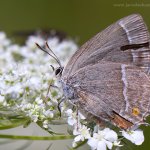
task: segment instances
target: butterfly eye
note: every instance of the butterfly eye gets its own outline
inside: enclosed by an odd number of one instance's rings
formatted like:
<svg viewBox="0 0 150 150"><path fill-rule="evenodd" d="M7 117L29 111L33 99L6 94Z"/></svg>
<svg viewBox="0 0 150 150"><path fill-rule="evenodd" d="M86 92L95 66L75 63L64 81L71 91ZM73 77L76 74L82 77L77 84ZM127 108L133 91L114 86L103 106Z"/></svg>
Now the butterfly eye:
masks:
<svg viewBox="0 0 150 150"><path fill-rule="evenodd" d="M61 76L63 70L64 69L60 67L56 69L55 74L56 76L60 75Z"/></svg>

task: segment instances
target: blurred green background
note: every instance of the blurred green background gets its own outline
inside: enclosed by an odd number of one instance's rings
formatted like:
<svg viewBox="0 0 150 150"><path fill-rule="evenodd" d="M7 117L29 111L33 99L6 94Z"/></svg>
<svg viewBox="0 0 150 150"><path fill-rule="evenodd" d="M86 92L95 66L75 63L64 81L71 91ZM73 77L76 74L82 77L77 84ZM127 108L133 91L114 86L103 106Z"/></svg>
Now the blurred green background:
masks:
<svg viewBox="0 0 150 150"><path fill-rule="evenodd" d="M95 34L105 28L112 23L121 18L130 14L135 13L140 13L143 17L149 28L150 26L150 0L102 0L44 0L0 0L0 30L5 32L12 37L12 33L16 31L24 31L42 29L47 29L52 28L61 30L67 33L70 37L77 38L79 42L77 43L82 44ZM148 150L150 146L150 127L146 127L148 128L144 128L145 138L146 140L142 146L134 147L128 148L130 147L125 147L125 149Z"/></svg>
<svg viewBox="0 0 150 150"><path fill-rule="evenodd" d="M105 1L99 0L0 0L0 29L10 34L15 31L22 30L28 30L33 29L33 30L41 28L52 28L59 29L68 33L68 35L74 37L78 37L81 44L98 32L105 28L112 23L117 20L123 17L133 13L140 13L144 18L147 24L150 25L150 1L148 0L103 0ZM143 6L128 6L128 4L146 4ZM125 6L119 6L119 4L123 4Z"/></svg>

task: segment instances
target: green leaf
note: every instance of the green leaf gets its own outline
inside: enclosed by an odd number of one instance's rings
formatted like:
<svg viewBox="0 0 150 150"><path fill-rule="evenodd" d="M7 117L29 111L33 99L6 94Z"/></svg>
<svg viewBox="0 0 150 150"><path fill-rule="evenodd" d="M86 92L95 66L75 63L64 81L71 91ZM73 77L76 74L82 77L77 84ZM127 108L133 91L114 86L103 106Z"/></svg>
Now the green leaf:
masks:
<svg viewBox="0 0 150 150"><path fill-rule="evenodd" d="M14 116L9 114L5 115L7 114L3 114L3 117L2 114L0 114L0 130L8 129L13 128L26 124L29 119L30 118L19 115L14 115Z"/></svg>
<svg viewBox="0 0 150 150"><path fill-rule="evenodd" d="M23 125L24 128L28 127L32 122L30 118L29 117Z"/></svg>
<svg viewBox="0 0 150 150"><path fill-rule="evenodd" d="M25 122L24 120L19 120L18 122L18 120L14 123L10 122L12 123L5 121L5 123L3 122L4 123L0 122L0 130L10 129L13 128L23 125ZM8 123L8 124L7 125L7 123Z"/></svg>

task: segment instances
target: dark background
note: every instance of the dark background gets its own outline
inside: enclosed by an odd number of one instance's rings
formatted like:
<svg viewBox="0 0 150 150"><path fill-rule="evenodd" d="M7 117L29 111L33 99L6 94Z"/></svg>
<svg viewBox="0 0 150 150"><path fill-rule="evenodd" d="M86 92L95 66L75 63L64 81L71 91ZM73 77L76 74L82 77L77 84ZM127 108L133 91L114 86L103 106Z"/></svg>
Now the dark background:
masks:
<svg viewBox="0 0 150 150"><path fill-rule="evenodd" d="M69 36L74 37L79 37L79 43L81 44L98 32L105 28L112 23L121 18L130 14L135 13L139 13L143 16L146 23L150 26L150 1L142 0L103 0L105 1L99 0L0 0L0 29L10 34L15 31L22 30L28 30L32 29L35 30L41 28L50 28L59 29L66 32ZM144 6L126 6L130 4L145 4ZM125 6L116 6L116 5L121 4ZM146 4L149 4L147 7Z"/></svg>
<svg viewBox="0 0 150 150"><path fill-rule="evenodd" d="M99 0L0 0L0 30L6 32L9 36L13 37L13 33L16 31L24 31L42 29L48 28L46 29L52 28L61 30L65 32L71 37L78 38L79 44L83 43L95 34L105 28L112 23L121 18L125 16L129 15L133 13L140 13L143 17L149 28L150 26L150 1L148 0L103 0L105 1ZM144 128L145 140L144 144L135 148L137 150L148 150L150 146L150 127L146 127L148 128ZM134 147L125 147L125 149L134 149Z"/></svg>

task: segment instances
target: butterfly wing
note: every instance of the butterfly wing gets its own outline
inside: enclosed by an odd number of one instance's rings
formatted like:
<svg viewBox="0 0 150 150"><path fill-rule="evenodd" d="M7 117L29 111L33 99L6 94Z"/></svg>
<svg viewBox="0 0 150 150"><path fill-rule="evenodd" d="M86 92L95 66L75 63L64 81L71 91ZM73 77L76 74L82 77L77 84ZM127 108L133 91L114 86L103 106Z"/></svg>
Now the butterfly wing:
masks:
<svg viewBox="0 0 150 150"><path fill-rule="evenodd" d="M79 103L78 106L80 106L80 111L85 115L87 116L85 117L89 119L87 120L94 120L102 126L106 126L106 123L112 123L114 125L118 126L119 128L126 129L131 128L134 124L131 122L127 120L114 111L109 109L106 104L106 103L100 102L98 97L93 94L89 93L87 93L84 91L80 91L79 90L78 95L80 98L78 102Z"/></svg>
<svg viewBox="0 0 150 150"><path fill-rule="evenodd" d="M66 79L69 76L73 74L79 69L91 64L95 64L100 61L102 60L114 62L127 63L132 63L143 68L147 70L149 67L150 58L149 41L150 37L146 26L141 16L137 14L133 14L118 21L99 33L91 39L84 44L72 57L65 68L63 72L62 78Z"/></svg>
<svg viewBox="0 0 150 150"><path fill-rule="evenodd" d="M149 114L150 108L149 106L150 102L150 80L146 73L143 72L140 68L133 65L109 62L101 61L101 62L93 65L89 65L77 71L74 75L69 77L69 83L76 91L79 98L79 103L80 109L84 108L83 109L99 119L111 121L117 124L117 127L119 122L118 117L122 118L123 123L127 126L129 122L137 126L144 123L144 118Z"/></svg>

